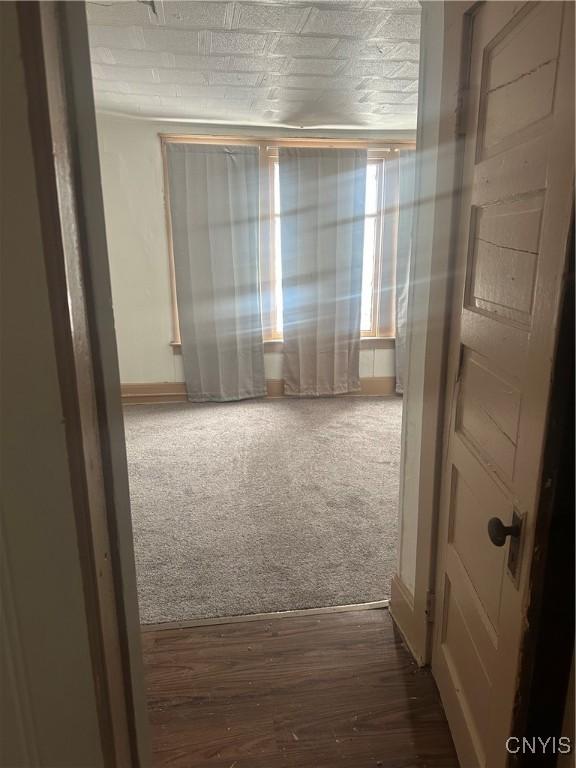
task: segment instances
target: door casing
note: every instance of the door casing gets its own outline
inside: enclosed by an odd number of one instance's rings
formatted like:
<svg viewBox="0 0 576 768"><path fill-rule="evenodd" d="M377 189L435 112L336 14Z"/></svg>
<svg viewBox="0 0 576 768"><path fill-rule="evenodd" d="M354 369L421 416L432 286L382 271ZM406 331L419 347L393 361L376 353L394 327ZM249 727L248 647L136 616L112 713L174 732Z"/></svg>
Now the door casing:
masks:
<svg viewBox="0 0 576 768"><path fill-rule="evenodd" d="M83 3L42 3L45 14L51 14L64 42L60 49L58 63L66 77L64 118L74 130L73 174L83 250L80 268L85 279L83 289L89 316L98 420L97 428L102 447L103 489L108 505L107 525L112 540L116 608L124 674L121 682L129 701L127 738L137 746L133 766L146 764L147 730L143 691L136 592L117 365L103 217L85 13ZM446 309L450 300L450 270L453 236L453 208L459 202L461 127L458 108L462 101L459 56L466 27L461 21L475 3L457 1L458 12L452 11L453 22L444 28L440 113L430 117L437 122L438 157L431 186L429 176L427 189L434 191L435 209L417 213L416 244L432 217L433 227L422 396L426 411L422 419L419 451L424 470L419 479L417 503L418 523L415 584L413 592L398 578L394 579L391 606L392 613L419 663L427 663L430 657L430 613L433 609L433 589L438 478L442 447L443 403L441 393L446 373ZM423 137L424 123L431 114L421 97L418 134ZM54 41L43 31L42 45L54 49ZM423 189L422 178L432 169L422 168L418 187ZM426 8L438 3L424 4L424 34L426 30ZM422 50L422 61L426 63L426 49Z"/></svg>
<svg viewBox="0 0 576 768"><path fill-rule="evenodd" d="M18 3L18 17L35 154L35 166L39 190L39 203L63 409L66 420L68 451L74 463L71 470L80 559L90 633L93 678L95 682L101 741L106 765L115 768L143 767L149 763L148 737L125 448L103 208L85 7L84 3L46 2Z"/></svg>
<svg viewBox="0 0 576 768"><path fill-rule="evenodd" d="M444 3L433 1L422 5L420 76L417 134L417 155L415 196L416 206L412 250L420 256L411 266L410 282L407 385L404 397L405 415L403 422L400 505L399 568L393 580L390 609L394 619L418 663L424 665L430 662L435 597L434 590L437 526L444 423L444 392L446 373L455 235L453 224L458 207L462 174L462 106L465 95L461 87L461 58L466 30L464 19L477 3L459 0L450 3L449 17ZM406 547L405 522L408 517L416 522L413 586L402 575L402 560ZM408 474L408 465L411 461L421 468L414 478ZM411 493L416 482L417 490Z"/></svg>

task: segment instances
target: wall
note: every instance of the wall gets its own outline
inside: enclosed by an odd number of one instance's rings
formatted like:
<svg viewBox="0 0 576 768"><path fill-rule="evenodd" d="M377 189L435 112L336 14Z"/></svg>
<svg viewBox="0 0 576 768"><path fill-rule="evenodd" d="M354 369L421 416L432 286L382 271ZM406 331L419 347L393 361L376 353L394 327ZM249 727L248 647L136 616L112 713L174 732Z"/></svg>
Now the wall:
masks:
<svg viewBox="0 0 576 768"><path fill-rule="evenodd" d="M230 134L230 126L195 126L99 114L97 119L105 211L121 381L125 384L183 381L182 360L171 349L171 305L165 213L163 195L163 171L158 133L197 133ZM361 350L360 377L385 377L394 375L394 351L385 349ZM281 379L281 352L265 353L266 379ZM279 135L279 131L250 128L250 135L259 136ZM402 138L414 138L404 132Z"/></svg>
<svg viewBox="0 0 576 768"><path fill-rule="evenodd" d="M2 35L2 183L9 187L2 196L2 416L3 509L0 542L1 587L0 638L0 765L21 768L43 765L64 768L103 768L93 678L68 461L36 193L36 185L15 3L0 3Z"/></svg>

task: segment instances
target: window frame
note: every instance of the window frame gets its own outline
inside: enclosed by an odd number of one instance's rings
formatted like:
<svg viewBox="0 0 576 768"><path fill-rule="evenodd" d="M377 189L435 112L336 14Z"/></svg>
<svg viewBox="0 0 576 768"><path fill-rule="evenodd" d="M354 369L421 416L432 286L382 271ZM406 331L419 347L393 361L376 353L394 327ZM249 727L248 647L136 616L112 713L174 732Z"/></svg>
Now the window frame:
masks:
<svg viewBox="0 0 576 768"><path fill-rule="evenodd" d="M168 143L187 143L213 145L257 146L259 150L260 195L259 200L259 261L263 342L282 343L283 337L276 327L275 284L275 255L273 193L274 187L274 163L278 161L278 148L286 147L356 148L368 149L368 163L380 161L382 165L378 174L378 197L380 208L377 214L377 224L372 305L372 328L361 332L361 338L367 340L394 339L394 292L385 289L385 285L393 285L395 277L395 259L386 260L383 256L386 248L386 240L395 239L395 233L387 231L386 212L383 208L385 175L384 170L385 159L392 153L404 149L415 149L415 141L398 141L304 138L282 138L244 137L224 135L194 135L159 133L161 146L170 289L172 338L170 344L176 352L181 348L181 342L177 298L168 177L167 150Z"/></svg>

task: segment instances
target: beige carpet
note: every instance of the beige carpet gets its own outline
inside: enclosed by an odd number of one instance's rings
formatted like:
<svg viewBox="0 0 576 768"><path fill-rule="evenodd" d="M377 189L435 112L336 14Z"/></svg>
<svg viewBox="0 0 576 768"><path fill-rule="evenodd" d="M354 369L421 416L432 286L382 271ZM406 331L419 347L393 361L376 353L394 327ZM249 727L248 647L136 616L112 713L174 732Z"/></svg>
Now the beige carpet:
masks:
<svg viewBox="0 0 576 768"><path fill-rule="evenodd" d="M126 432L141 619L149 623L367 602L388 598L396 557L397 506L402 402L400 398L344 398L256 400L225 404L130 406L125 409Z"/></svg>

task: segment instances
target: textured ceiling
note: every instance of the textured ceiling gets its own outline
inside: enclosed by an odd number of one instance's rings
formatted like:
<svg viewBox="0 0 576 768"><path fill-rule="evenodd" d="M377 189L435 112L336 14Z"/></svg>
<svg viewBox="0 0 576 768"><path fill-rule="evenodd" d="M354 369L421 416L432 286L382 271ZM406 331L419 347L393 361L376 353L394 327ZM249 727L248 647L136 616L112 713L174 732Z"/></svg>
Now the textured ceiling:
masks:
<svg viewBox="0 0 576 768"><path fill-rule="evenodd" d="M313 127L364 127L372 129L415 129L416 123L420 18L420 4L415 0L375 0L324 2L285 0L277 2L221 2L157 0L147 2L99 0L87 3L92 63L97 109L120 113L169 119Z"/></svg>

